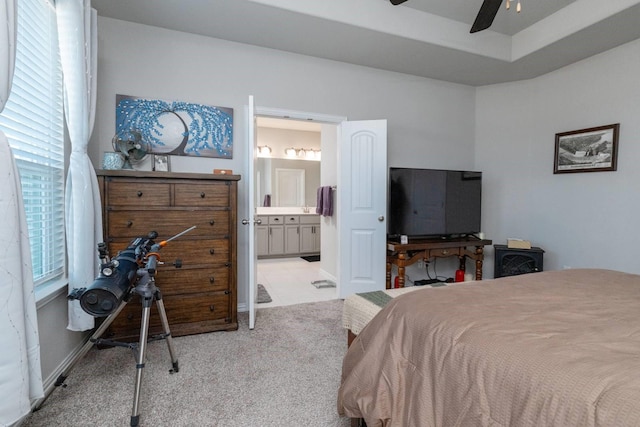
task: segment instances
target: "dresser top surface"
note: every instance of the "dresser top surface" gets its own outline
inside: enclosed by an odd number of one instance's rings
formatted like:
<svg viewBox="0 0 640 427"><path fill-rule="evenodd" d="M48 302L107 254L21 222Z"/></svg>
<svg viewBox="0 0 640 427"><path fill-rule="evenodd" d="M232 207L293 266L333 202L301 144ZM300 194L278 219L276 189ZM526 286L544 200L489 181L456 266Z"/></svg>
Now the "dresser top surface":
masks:
<svg viewBox="0 0 640 427"><path fill-rule="evenodd" d="M96 176L113 177L144 178L184 179L217 180L238 181L241 179L240 175L224 174L191 173L177 172L142 171L135 170L96 170Z"/></svg>

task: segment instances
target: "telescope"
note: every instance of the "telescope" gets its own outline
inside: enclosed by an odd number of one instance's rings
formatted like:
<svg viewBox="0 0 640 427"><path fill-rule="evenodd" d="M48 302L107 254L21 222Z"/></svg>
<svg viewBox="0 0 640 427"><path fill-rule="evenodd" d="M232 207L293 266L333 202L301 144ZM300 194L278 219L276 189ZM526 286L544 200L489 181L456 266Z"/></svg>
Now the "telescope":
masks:
<svg viewBox="0 0 640 427"><path fill-rule="evenodd" d="M128 300L132 290L143 275L143 270L154 276L159 256L157 252L170 241L192 230L194 226L166 240L156 243L154 239L158 238L158 233L152 230L147 236L134 238L126 248L118 253L113 259L109 259L106 244L101 242L98 246L101 262L99 275L91 285L85 288L76 288L69 294L69 299L78 299L81 307L85 312L95 317L107 317L117 309L123 300ZM179 261L175 265L179 267Z"/></svg>
<svg viewBox="0 0 640 427"><path fill-rule="evenodd" d="M109 259L106 243L98 243L98 251L100 255L100 272L94 282L86 288L76 288L69 295L68 299L78 299L83 310L95 317L107 317L100 325L71 362L59 376L54 385L63 387L68 375L76 364L95 344L110 346L127 347L135 351L136 359L136 381L133 396L133 408L131 412L131 427L137 427L140 421L140 399L142 375L145 366L147 343L149 335L149 318L153 301L156 302L164 333L151 339L166 339L172 368L168 371L172 374L180 370L173 346L169 324L162 300L162 294L155 284L156 267L160 259L159 250L169 242L196 228L195 225L168 239L157 243L153 240L159 236L154 230L144 237L137 237L131 241L125 250L121 251L113 259ZM140 323L140 340L136 343L126 343L99 338L125 307L133 294L137 294L142 304L142 317ZM35 403L35 408L39 409L47 398L48 394ZM176 260L175 266L179 268L182 263Z"/></svg>

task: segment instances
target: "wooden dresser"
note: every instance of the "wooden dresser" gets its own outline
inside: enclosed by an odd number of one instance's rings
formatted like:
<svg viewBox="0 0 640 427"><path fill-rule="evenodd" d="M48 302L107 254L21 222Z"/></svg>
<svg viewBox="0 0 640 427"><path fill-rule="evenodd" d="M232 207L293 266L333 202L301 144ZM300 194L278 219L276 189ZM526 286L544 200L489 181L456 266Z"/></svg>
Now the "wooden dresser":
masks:
<svg viewBox="0 0 640 427"><path fill-rule="evenodd" d="M165 240L194 225L195 229L168 243L159 253L163 265L159 266L156 276L156 283L162 294L172 335L176 336L222 330L234 330L238 328L237 318L236 249L237 187L238 175L222 175L121 170L111 171L104 170L97 173L102 196L104 237L112 258L134 238L156 230L158 234L157 242ZM134 297L104 333L104 338L126 341L138 340L142 310L138 297ZM155 303L152 308L149 332L150 336L163 332ZM174 266L176 259L182 260L182 269Z"/></svg>

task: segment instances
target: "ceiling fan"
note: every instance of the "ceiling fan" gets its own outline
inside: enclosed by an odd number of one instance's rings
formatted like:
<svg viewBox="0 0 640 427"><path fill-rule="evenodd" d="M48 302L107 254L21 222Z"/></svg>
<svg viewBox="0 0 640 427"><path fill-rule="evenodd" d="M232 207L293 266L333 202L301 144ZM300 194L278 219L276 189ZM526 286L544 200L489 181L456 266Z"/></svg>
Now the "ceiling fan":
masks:
<svg viewBox="0 0 640 427"><path fill-rule="evenodd" d="M484 0L482 5L470 31L472 33L484 30L490 27L502 3L502 0ZM394 5L398 5L403 3L408 0L389 0Z"/></svg>

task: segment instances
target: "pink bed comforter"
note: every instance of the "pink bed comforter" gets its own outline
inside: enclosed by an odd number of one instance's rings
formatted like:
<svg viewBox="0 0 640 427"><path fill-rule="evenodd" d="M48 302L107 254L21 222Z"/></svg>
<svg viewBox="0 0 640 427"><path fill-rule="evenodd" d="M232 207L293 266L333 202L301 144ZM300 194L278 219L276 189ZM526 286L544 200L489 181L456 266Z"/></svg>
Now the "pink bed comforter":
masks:
<svg viewBox="0 0 640 427"><path fill-rule="evenodd" d="M340 414L355 418L364 418L368 426L428 427L463 426L613 426L640 426L640 276L607 270L574 269L554 272L545 272L485 281L464 285L420 290L395 298L364 328L348 350L343 363L342 383L338 394L338 410Z"/></svg>

